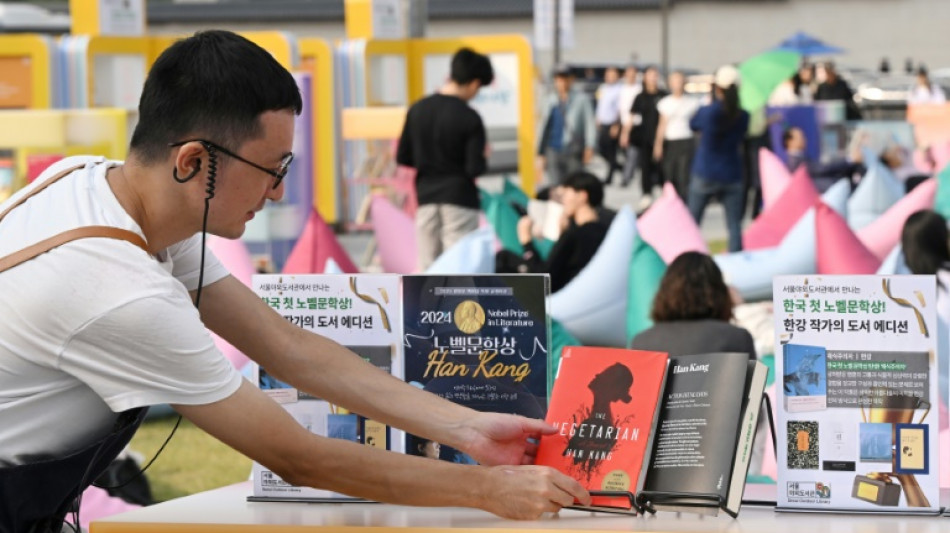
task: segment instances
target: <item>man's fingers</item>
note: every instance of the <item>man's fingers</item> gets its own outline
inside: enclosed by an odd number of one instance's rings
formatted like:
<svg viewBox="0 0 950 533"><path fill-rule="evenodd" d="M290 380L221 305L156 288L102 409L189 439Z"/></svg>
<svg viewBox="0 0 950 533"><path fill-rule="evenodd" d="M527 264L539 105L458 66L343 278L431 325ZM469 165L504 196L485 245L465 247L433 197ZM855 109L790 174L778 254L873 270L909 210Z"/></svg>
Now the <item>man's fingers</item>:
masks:
<svg viewBox="0 0 950 533"><path fill-rule="evenodd" d="M548 424L542 420L522 417L522 430L530 436L536 436L553 434L558 431L557 427Z"/></svg>
<svg viewBox="0 0 950 533"><path fill-rule="evenodd" d="M587 490L576 480L558 472L553 480L555 484L571 501L566 505L571 505L576 500L582 505L586 506L591 504L591 497Z"/></svg>

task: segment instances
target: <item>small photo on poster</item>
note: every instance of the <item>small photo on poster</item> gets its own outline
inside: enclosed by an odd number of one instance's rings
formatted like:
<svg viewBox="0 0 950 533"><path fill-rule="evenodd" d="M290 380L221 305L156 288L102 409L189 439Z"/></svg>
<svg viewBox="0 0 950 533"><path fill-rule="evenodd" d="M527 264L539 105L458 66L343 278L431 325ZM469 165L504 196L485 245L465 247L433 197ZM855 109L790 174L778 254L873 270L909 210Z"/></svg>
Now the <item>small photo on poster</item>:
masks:
<svg viewBox="0 0 950 533"><path fill-rule="evenodd" d="M896 472L902 474L929 474L929 426L922 424L896 424Z"/></svg>
<svg viewBox="0 0 950 533"><path fill-rule="evenodd" d="M805 412L823 410L827 408L827 366L826 351L825 347L791 344L784 344L783 349L783 384L786 412Z"/></svg>
<svg viewBox="0 0 950 533"><path fill-rule="evenodd" d="M891 423L860 423L859 428L860 452L860 460L863 462L883 462L890 463L893 458L893 454L892 433L893 429Z"/></svg>
<svg viewBox="0 0 950 533"><path fill-rule="evenodd" d="M815 470L819 469L819 425L817 421L788 421L787 426L787 468L792 469Z"/></svg>

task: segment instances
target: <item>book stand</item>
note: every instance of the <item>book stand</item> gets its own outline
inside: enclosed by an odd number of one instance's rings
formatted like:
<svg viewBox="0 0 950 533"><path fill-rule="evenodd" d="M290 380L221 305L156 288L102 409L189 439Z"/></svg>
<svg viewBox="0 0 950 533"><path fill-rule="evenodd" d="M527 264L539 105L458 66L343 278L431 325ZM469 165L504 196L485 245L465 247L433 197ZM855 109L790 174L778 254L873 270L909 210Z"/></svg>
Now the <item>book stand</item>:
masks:
<svg viewBox="0 0 950 533"><path fill-rule="evenodd" d="M637 500L637 509L655 514L655 504L670 504L683 509L716 507L721 509L735 519L737 514L725 509L726 502L724 497L718 494L663 492L641 492ZM763 394L762 401L764 405L759 414L760 421L764 411L768 421L773 444L773 451L777 453L777 448L775 428L770 399L767 394ZM765 504L775 506L776 502L768 502L754 501L743 499L742 504ZM612 493L608 495L624 495L629 493Z"/></svg>

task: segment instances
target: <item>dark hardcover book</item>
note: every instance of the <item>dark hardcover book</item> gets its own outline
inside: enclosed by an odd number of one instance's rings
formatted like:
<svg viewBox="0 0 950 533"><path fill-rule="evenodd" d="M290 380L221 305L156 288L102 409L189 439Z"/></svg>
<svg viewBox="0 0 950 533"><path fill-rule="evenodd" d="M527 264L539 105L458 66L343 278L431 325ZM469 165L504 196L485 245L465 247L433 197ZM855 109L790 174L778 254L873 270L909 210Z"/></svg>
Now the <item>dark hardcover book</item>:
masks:
<svg viewBox="0 0 950 533"><path fill-rule="evenodd" d="M547 412L550 330L547 319L547 299L549 295L549 278L545 275L514 275L444 276L417 275L403 277L403 300L405 381L449 400L478 410L517 414L542 420ZM460 451L407 434L406 453L434 457L460 463L474 462Z"/></svg>
<svg viewBox="0 0 950 533"><path fill-rule="evenodd" d="M668 359L667 353L595 347L565 347L552 393L550 407L546 421L559 429L557 433L542 437L535 464L550 466L576 479L591 492L613 492L614 494L593 497L592 509L637 513L633 500L642 482L642 475L661 396L666 378Z"/></svg>
<svg viewBox="0 0 950 533"><path fill-rule="evenodd" d="M734 517L737 513L744 488L767 370L764 364L753 361L744 353L712 353L672 358L649 467L638 501L653 509L697 512L704 514L717 514L722 508Z"/></svg>

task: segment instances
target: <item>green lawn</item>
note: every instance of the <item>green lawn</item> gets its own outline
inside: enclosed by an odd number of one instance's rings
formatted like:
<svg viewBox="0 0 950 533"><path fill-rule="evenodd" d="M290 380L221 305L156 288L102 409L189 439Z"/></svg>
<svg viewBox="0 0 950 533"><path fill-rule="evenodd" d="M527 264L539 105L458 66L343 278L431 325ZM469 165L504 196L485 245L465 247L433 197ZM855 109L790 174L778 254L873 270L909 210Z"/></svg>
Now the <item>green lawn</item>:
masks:
<svg viewBox="0 0 950 533"><path fill-rule="evenodd" d="M146 473L156 501L164 501L228 485L249 479L251 467L251 461L207 434L186 420L182 420L181 425L163 452ZM131 448L144 456L147 464L168 436L177 419L176 416L148 421L143 424L131 442Z"/></svg>

